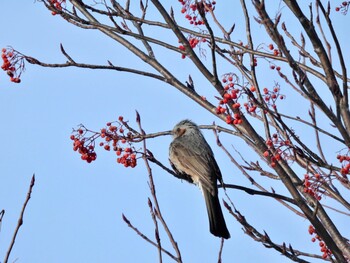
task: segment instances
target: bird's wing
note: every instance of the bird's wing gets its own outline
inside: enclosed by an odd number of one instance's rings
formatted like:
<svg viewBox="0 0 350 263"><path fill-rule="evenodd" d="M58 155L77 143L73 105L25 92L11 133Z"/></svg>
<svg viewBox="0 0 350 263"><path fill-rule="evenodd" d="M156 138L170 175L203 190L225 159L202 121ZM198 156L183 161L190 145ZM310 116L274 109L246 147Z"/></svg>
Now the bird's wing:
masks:
<svg viewBox="0 0 350 263"><path fill-rule="evenodd" d="M214 195L217 191L216 183L217 179L221 177L221 174L216 162L208 145L191 145L189 148L189 145L185 145L182 140L175 140L171 143L170 150L170 158L176 169L190 176L194 182L198 182L204 188Z"/></svg>
<svg viewBox="0 0 350 263"><path fill-rule="evenodd" d="M176 175L173 175L180 179L186 180L186 181L190 183L194 183L191 177L187 174L177 169L173 162L169 159L170 164L172 168Z"/></svg>

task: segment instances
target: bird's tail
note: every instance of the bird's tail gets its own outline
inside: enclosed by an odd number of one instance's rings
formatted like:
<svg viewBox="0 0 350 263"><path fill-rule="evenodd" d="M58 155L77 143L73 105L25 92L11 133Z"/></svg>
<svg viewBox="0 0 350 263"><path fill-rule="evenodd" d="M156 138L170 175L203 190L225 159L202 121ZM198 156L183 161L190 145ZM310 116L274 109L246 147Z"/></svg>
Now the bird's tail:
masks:
<svg viewBox="0 0 350 263"><path fill-rule="evenodd" d="M227 228L223 215L218 196L217 194L213 195L207 190L206 189L202 189L206 204L209 221L210 229L210 231L213 235L227 239L230 238L230 234Z"/></svg>

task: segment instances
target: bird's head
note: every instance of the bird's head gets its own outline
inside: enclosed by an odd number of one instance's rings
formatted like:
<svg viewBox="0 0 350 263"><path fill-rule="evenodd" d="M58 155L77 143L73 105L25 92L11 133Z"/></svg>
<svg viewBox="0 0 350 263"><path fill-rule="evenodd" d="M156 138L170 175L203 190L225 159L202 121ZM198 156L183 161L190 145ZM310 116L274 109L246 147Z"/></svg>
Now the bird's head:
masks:
<svg viewBox="0 0 350 263"><path fill-rule="evenodd" d="M172 131L172 134L175 139L184 135L190 135L188 134L199 132L198 126L193 122L189 120L185 119L187 120L184 120L175 125L175 126Z"/></svg>

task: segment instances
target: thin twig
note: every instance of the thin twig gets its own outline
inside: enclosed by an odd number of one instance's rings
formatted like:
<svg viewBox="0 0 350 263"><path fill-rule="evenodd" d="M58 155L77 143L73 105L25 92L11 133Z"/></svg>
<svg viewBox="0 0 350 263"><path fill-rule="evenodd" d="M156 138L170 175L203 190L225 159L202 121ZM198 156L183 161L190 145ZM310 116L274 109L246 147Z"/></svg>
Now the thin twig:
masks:
<svg viewBox="0 0 350 263"><path fill-rule="evenodd" d="M224 184L223 187L228 188L234 189L241 190L251 195L256 195L272 197L276 199L279 199L290 203L294 205L296 205L296 202L291 198L278 194L264 191L260 191L238 185L230 184ZM219 185L218 186L219 188Z"/></svg>
<svg viewBox="0 0 350 263"><path fill-rule="evenodd" d="M222 261L222 255L224 243L225 239L223 238L221 238L220 247L218 257L218 263L221 263Z"/></svg>
<svg viewBox="0 0 350 263"><path fill-rule="evenodd" d="M143 148L144 150L143 159L145 163L148 173L149 177L149 185L151 192L155 209L157 211L156 215L165 230L177 256L176 260L178 263L182 262L181 253L179 249L178 245L173 236L165 220L162 215L156 194L156 190L153 178L152 171L147 156L147 151L146 140L143 140ZM138 112L136 112L137 115L136 120L139 126L140 132L142 135L146 135L146 134L141 125L141 121L140 116Z"/></svg>
<svg viewBox="0 0 350 263"><path fill-rule="evenodd" d="M158 244L157 243L153 241L145 235L133 225L127 217L123 214L122 215L123 221L132 229L142 238L149 243L154 246L158 248ZM170 252L163 248L161 248L161 251L168 255L170 257L174 260L177 261L177 257L175 256L171 253Z"/></svg>
<svg viewBox="0 0 350 263"><path fill-rule="evenodd" d="M32 189L33 189L35 182L35 176L33 173L33 176L32 176L29 188L25 201L22 208L14 234L7 252L4 259L3 263L7 263L11 253L13 247L19 230L23 223L23 219L25 210L30 198L31 198Z"/></svg>
<svg viewBox="0 0 350 263"><path fill-rule="evenodd" d="M162 248L160 240L158 224L157 219L156 213L157 210L153 208L153 205L149 197L148 199L148 203L150 210L151 215L155 226L155 236L157 243L158 252L159 262L162 263Z"/></svg>
<svg viewBox="0 0 350 263"><path fill-rule="evenodd" d="M131 73L135 74L149 77L160 80L166 82L167 82L165 78L159 75L152 73L135 69L131 68L122 67L118 66L114 66L111 62L108 61L109 65L101 65L91 64L81 63L77 63L72 60L67 61L69 62L63 63L46 63L30 57L29 56L25 56L26 59L29 63L37 65L44 67L56 68L75 67L79 68L96 69L103 69L114 70L118 71Z"/></svg>
<svg viewBox="0 0 350 263"><path fill-rule="evenodd" d="M3 217L5 213L5 211L3 208L0 212L0 233L1 231L1 226Z"/></svg>

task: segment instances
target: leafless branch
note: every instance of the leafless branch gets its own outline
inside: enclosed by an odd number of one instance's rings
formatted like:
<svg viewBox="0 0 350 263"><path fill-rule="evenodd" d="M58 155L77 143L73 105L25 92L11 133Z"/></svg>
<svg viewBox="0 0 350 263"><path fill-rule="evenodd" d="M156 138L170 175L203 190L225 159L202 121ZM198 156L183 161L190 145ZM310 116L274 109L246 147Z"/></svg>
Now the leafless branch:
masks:
<svg viewBox="0 0 350 263"><path fill-rule="evenodd" d="M149 164L148 157L147 159L148 152L147 154L146 140L143 141L143 146L144 152L143 159L147 168L148 173L149 177L149 185L157 217L160 221L167 234L170 241L174 249L177 256L176 259L177 262L182 262L181 253L179 249L178 245L173 236L165 220L162 215L156 194L156 190L153 179L152 170ZM146 134L141 125L141 121L140 116L137 111L137 116L136 118L141 134L144 135Z"/></svg>
<svg viewBox="0 0 350 263"><path fill-rule="evenodd" d="M123 214L122 215L123 221L132 229L142 238L149 243L157 248L159 248L157 243L153 241L145 235L133 225L127 217ZM161 248L162 253L163 252L175 261L178 261L176 256L171 253L163 248Z"/></svg>
<svg viewBox="0 0 350 263"><path fill-rule="evenodd" d="M35 175L33 174L26 197L25 201L22 207L22 208L18 221L17 225L15 230L9 247L6 254L3 262L6 263L8 262L10 255L18 234L19 230L23 223L23 221L25 210L29 201L31 197L32 190L34 186L35 182Z"/></svg>

